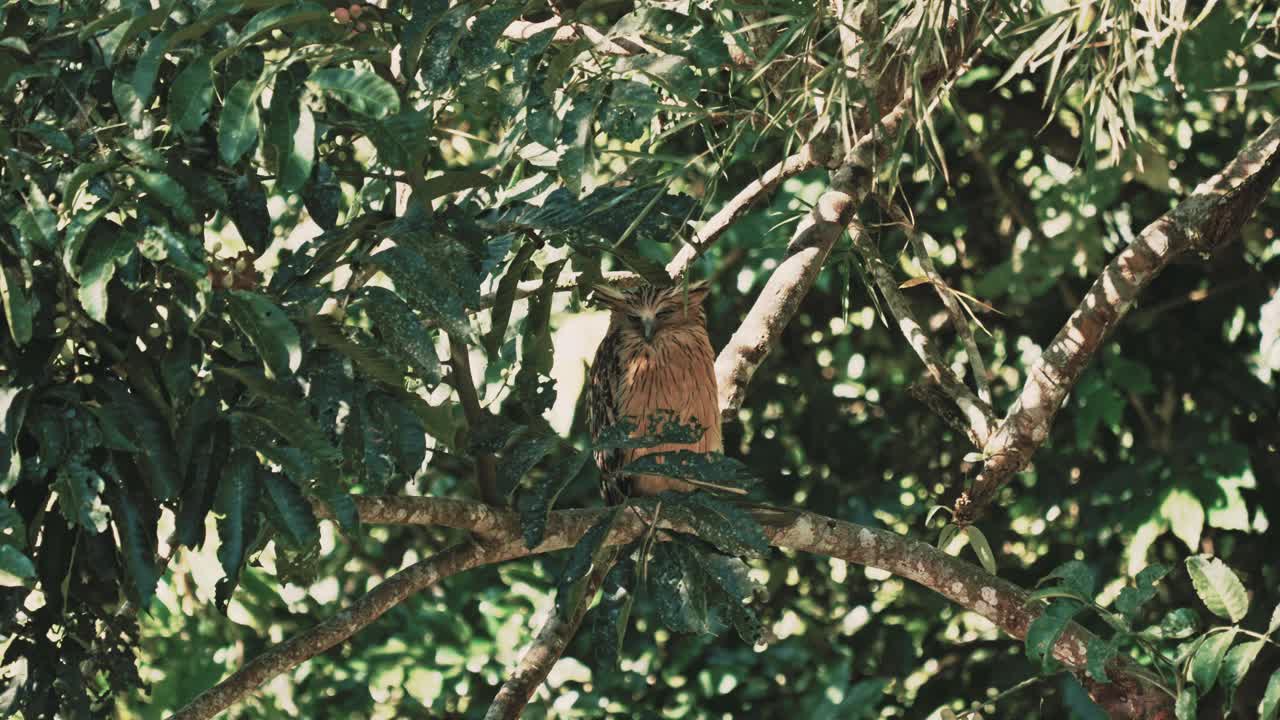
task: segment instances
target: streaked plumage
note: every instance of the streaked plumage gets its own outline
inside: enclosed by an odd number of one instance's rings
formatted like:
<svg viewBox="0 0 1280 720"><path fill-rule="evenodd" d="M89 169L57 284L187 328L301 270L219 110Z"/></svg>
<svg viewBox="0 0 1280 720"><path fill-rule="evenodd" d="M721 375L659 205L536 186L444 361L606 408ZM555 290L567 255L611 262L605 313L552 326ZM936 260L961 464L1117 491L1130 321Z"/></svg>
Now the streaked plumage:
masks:
<svg viewBox="0 0 1280 720"><path fill-rule="evenodd" d="M625 416L638 423L634 435L646 435L650 416L662 410L673 411L683 424L695 421L706 430L697 442L627 450L597 451L595 459L601 470L606 501L617 504L630 495L654 495L666 490L688 491L694 488L687 483L653 475L619 477L618 470L634 459L649 454L685 449L697 452L723 451L714 366L715 356L708 337L703 302L708 288L700 284L686 287L659 288L648 285L626 290L597 287L595 297L612 311L608 332L597 350L591 370L588 404L590 430L593 437Z"/></svg>

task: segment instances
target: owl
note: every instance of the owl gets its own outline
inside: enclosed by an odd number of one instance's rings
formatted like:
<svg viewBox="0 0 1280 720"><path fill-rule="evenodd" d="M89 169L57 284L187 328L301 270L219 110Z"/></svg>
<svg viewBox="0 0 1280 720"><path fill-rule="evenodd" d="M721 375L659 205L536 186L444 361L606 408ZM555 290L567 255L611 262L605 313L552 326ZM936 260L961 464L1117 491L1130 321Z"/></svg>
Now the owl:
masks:
<svg viewBox="0 0 1280 720"><path fill-rule="evenodd" d="M608 503L617 504L629 496L654 495L669 490L688 492L695 487L683 481L652 475L620 476L619 469L640 456L670 451L721 452L723 445L714 366L715 358L707 332L703 304L708 289L705 283L664 288L647 285L625 290L596 286L595 299L611 311L610 326L593 359L588 392L589 429L594 439L602 431L625 417L638 424L633 435L648 434L650 417L656 413L673 413L683 425L695 422L705 430L694 443L670 443L647 448L596 450L595 459L601 471L603 492Z"/></svg>

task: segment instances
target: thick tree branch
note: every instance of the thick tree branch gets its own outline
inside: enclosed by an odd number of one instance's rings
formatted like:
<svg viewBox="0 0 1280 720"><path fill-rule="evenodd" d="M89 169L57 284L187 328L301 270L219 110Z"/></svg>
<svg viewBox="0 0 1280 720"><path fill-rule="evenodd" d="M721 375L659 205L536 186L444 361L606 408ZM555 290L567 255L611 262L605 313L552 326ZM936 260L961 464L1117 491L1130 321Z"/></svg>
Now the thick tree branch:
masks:
<svg viewBox="0 0 1280 720"><path fill-rule="evenodd" d="M468 425L469 433L475 433L484 415L484 411L479 402L469 356L469 349L465 343L455 337L450 337L450 351L451 381L459 397ZM492 453L483 452L476 454L476 478L481 499L488 504L497 505L502 503L502 498L497 485L496 459Z"/></svg>
<svg viewBox="0 0 1280 720"><path fill-rule="evenodd" d="M1191 252L1207 254L1235 237L1280 175L1280 119L1242 150L1222 171L1197 187L1187 199L1151 224L1108 264L1082 301L1030 370L1017 400L983 449L988 460L970 490L960 497L955 507L957 522L972 522L1000 489L1027 465L1037 448L1048 438L1053 419L1068 393L1103 342L1123 319L1141 292L1175 257Z"/></svg>
<svg viewBox="0 0 1280 720"><path fill-rule="evenodd" d="M587 581L585 591L570 617L564 618L554 607L540 629L534 641L522 656L516 668L500 689L485 715L485 720L514 720L519 717L537 689L542 684L577 632L596 594L612 566L612 561L602 563L593 570Z"/></svg>

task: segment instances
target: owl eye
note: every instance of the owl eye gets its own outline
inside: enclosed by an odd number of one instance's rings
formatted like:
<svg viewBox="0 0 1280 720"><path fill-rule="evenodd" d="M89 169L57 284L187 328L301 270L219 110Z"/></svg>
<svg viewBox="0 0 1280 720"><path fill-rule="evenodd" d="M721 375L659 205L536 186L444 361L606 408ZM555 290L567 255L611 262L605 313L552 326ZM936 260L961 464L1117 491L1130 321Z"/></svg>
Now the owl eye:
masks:
<svg viewBox="0 0 1280 720"><path fill-rule="evenodd" d="M659 311L656 316L660 319L665 319L670 317L674 313L674 309L669 308Z"/></svg>

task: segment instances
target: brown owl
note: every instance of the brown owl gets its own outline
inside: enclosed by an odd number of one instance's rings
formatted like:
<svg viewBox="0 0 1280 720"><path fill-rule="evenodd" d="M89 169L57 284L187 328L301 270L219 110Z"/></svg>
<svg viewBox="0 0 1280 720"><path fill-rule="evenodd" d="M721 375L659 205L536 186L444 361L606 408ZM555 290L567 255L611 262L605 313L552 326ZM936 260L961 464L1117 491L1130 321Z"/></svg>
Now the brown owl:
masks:
<svg viewBox="0 0 1280 720"><path fill-rule="evenodd" d="M663 288L647 285L625 290L596 286L594 298L611 310L610 326L594 357L588 392L589 425L593 438L624 417L638 423L634 435L647 434L650 416L663 411L673 412L683 425L695 422L706 430L697 442L686 444L665 444L649 448L597 451L595 457L601 473L605 500L615 505L631 495L654 495L670 489L685 492L695 489L689 483L653 475L619 477L618 471L629 462L644 455L682 449L697 452L722 452L722 437L714 367L715 357L708 336L702 304L708 289L705 283Z"/></svg>

